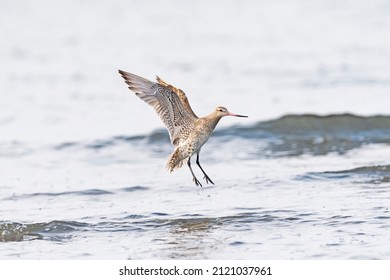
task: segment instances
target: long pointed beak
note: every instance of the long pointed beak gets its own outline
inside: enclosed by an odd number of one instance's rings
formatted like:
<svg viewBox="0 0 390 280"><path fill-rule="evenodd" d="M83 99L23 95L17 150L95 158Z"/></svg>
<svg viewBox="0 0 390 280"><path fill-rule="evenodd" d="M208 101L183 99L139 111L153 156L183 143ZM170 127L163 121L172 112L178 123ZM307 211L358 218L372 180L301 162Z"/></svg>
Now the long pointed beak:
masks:
<svg viewBox="0 0 390 280"><path fill-rule="evenodd" d="M249 117L244 115L235 114L229 112L228 116L241 117Z"/></svg>

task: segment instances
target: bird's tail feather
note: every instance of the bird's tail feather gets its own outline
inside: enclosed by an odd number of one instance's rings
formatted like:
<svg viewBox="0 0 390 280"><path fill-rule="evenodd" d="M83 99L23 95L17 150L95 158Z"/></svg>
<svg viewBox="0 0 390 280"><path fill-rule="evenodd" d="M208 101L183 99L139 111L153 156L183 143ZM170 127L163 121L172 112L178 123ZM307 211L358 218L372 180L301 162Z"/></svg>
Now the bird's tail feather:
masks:
<svg viewBox="0 0 390 280"><path fill-rule="evenodd" d="M177 147L174 151L170 156L166 165L166 169L167 168L169 172L173 172L175 170L180 168L183 164L188 155L185 154L180 147Z"/></svg>

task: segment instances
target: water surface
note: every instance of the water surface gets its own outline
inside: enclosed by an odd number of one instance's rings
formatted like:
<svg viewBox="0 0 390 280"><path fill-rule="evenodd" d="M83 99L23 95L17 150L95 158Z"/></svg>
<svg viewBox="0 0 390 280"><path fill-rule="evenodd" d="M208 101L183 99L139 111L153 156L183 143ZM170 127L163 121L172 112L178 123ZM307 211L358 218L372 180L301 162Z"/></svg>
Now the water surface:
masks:
<svg viewBox="0 0 390 280"><path fill-rule="evenodd" d="M41 1L5 2L0 11L0 24L4 37L0 51L2 77L0 84L0 259L362 259L390 259L390 128L389 95L390 51L388 38L390 7L387 1L259 1L166 1L163 6L159 1ZM118 69L130 71L150 79L156 74L186 91L195 112L204 116L221 104L235 113L249 115L248 119L224 118L201 152L201 165L216 184L207 186L195 164L194 169L204 187L196 187L186 166L170 175L165 169L165 163L172 149L168 136L153 110L129 92L118 73Z"/></svg>

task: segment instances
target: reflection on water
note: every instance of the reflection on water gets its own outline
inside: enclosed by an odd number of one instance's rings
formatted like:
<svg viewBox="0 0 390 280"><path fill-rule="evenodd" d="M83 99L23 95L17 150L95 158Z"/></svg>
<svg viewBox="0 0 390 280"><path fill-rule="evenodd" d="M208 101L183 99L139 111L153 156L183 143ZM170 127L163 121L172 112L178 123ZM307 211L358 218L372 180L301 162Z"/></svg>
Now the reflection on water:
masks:
<svg viewBox="0 0 390 280"><path fill-rule="evenodd" d="M177 220L174 226L171 227L167 240L165 240L166 252L168 258L189 259L206 259L209 253L216 250L223 245L222 240L218 240L217 236L213 233L222 225L217 219L207 218L198 218L196 219L187 219Z"/></svg>

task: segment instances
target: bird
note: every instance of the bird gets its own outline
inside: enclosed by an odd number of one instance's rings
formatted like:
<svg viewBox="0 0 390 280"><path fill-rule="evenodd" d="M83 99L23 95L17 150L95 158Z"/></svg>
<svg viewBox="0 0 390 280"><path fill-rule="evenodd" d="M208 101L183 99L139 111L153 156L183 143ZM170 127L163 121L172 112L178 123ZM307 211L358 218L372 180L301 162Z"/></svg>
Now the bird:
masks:
<svg viewBox="0 0 390 280"><path fill-rule="evenodd" d="M156 76L156 83L134 74L122 70L118 70L128 86L128 88L138 96L142 100L153 107L167 128L171 142L175 147L167 162L166 167L169 172L171 172L182 167L185 161L186 161L191 173L195 185L202 187L202 185L195 175L191 166L191 157L196 154L196 162L203 174L207 185L209 183L216 185L214 183L206 173L200 164L199 155L202 147L206 142L222 117L229 116L245 118L249 116L230 113L224 106L219 106L210 114L204 117L199 117L195 114L190 105L187 97L184 91L169 84L161 79L160 77Z"/></svg>

